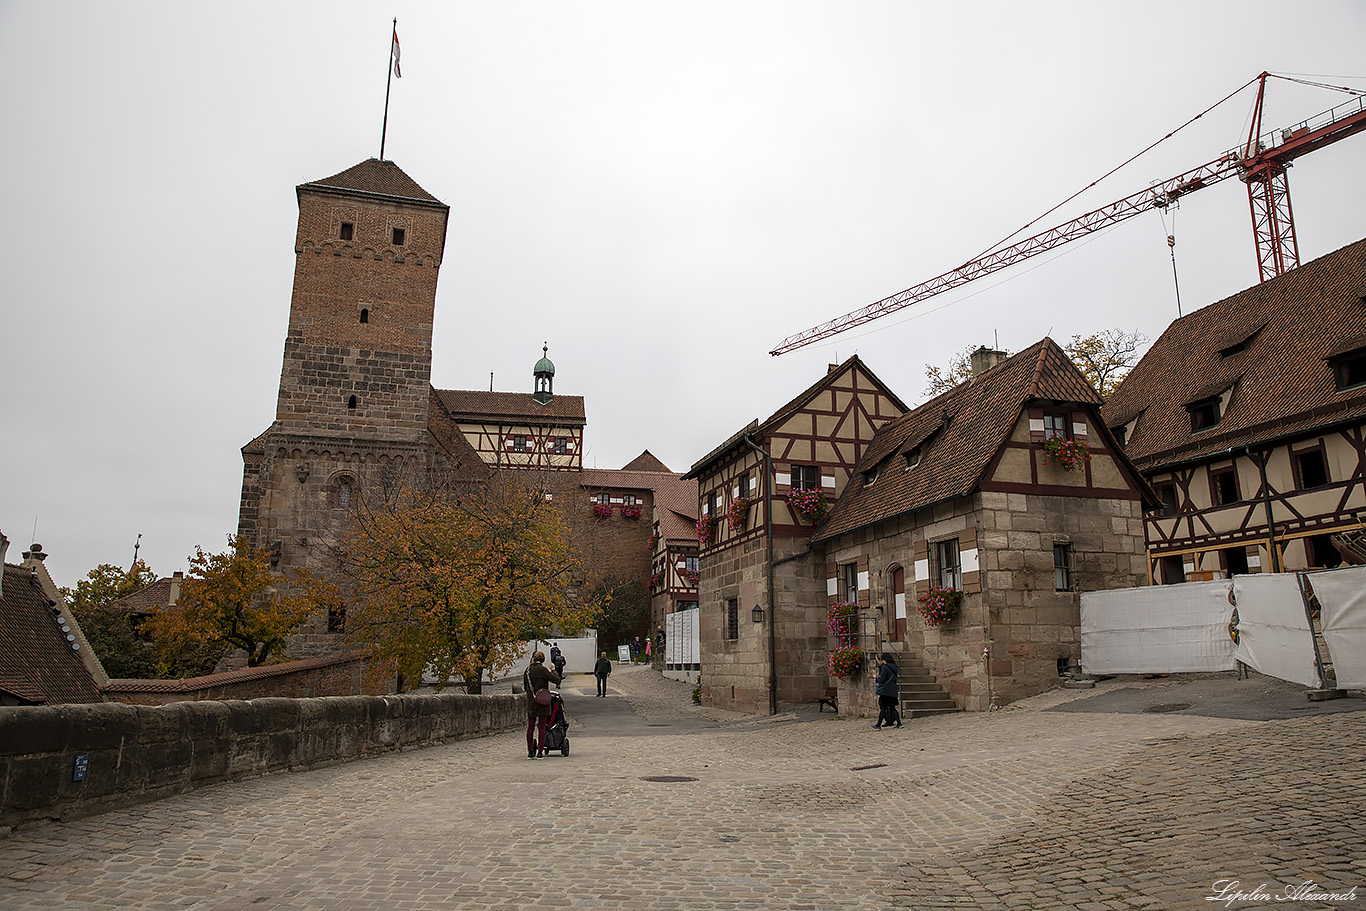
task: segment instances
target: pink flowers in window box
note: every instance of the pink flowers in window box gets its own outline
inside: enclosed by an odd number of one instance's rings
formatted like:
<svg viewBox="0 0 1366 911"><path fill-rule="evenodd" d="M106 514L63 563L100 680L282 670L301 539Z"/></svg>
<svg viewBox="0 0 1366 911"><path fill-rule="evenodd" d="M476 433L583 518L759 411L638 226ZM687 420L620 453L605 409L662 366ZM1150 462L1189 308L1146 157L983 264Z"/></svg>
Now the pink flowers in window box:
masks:
<svg viewBox="0 0 1366 911"><path fill-rule="evenodd" d="M1042 445L1044 456L1047 461L1067 471L1081 470L1091 459L1089 448L1086 444L1073 439L1055 437L1045 441Z"/></svg>
<svg viewBox="0 0 1366 911"><path fill-rule="evenodd" d="M957 618L960 613L963 593L955 589L938 586L932 586L919 597L919 611L928 626L940 626Z"/></svg>
<svg viewBox="0 0 1366 911"><path fill-rule="evenodd" d="M593 506L593 513L597 518L602 519L609 518L613 512L612 506L600 503Z"/></svg>
<svg viewBox="0 0 1366 911"><path fill-rule="evenodd" d="M633 519L638 520L642 514L642 508L638 505L626 505L622 507L621 513L624 519Z"/></svg>
<svg viewBox="0 0 1366 911"><path fill-rule="evenodd" d="M750 497L737 497L731 501L727 514L729 526L732 533L739 533L743 531L747 517L753 502Z"/></svg>
<svg viewBox="0 0 1366 911"><path fill-rule="evenodd" d="M679 571L680 575L689 587L696 587L701 573L697 570L684 569Z"/></svg>
<svg viewBox="0 0 1366 911"><path fill-rule="evenodd" d="M856 645L839 645L829 651L827 661L828 669L832 676L843 679L851 677L858 673L863 664L863 653Z"/></svg>
<svg viewBox="0 0 1366 911"><path fill-rule="evenodd" d="M709 516L703 516L696 521L696 530L698 539L702 544L709 543L713 535L715 529L716 521L715 517Z"/></svg>
<svg viewBox="0 0 1366 911"><path fill-rule="evenodd" d="M789 492L787 496L787 504L799 517L808 522L815 524L823 520L827 515L829 507L823 491L816 489L797 489Z"/></svg>

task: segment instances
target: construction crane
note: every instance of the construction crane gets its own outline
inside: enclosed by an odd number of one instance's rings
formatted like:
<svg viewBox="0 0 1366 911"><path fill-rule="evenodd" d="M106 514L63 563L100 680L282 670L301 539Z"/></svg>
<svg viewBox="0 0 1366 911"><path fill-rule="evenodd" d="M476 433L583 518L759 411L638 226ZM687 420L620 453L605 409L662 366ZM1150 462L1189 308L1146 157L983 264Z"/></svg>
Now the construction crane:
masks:
<svg viewBox="0 0 1366 911"><path fill-rule="evenodd" d="M1246 183L1261 282L1298 266L1299 254L1293 224L1287 169L1296 158L1366 130L1366 93L1340 87L1322 86L1352 93L1355 98L1296 125L1262 134L1261 125L1267 80L1273 75L1265 72L1222 100L1226 101L1256 81L1258 91L1246 142L1214 160L1011 245L997 247L955 269L855 311L788 337L768 353L777 356L822 340L867 323L914 304L1153 209L1164 210L1182 197L1236 175Z"/></svg>

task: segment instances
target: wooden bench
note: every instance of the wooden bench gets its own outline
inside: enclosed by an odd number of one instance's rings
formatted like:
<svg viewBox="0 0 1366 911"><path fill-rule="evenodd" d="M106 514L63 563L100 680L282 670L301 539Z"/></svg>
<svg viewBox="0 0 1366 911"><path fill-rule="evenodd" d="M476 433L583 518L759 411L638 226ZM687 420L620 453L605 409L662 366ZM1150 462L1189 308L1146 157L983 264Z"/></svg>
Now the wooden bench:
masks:
<svg viewBox="0 0 1366 911"><path fill-rule="evenodd" d="M818 703L818 712L823 712L824 708L827 704L832 708L832 711L838 712L838 700L837 702L838 691L836 687L827 687L825 691L825 695L812 700Z"/></svg>

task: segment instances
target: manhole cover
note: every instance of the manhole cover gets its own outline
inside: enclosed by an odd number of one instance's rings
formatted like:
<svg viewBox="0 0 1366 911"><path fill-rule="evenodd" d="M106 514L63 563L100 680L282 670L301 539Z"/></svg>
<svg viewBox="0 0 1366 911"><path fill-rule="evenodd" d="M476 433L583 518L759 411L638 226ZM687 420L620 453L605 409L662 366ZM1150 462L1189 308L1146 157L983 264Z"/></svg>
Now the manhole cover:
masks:
<svg viewBox="0 0 1366 911"><path fill-rule="evenodd" d="M1160 704L1147 707L1143 711L1146 713L1163 713L1179 711L1190 708L1193 704L1185 703L1171 703L1167 704Z"/></svg>
<svg viewBox="0 0 1366 911"><path fill-rule="evenodd" d="M878 763L874 764L854 767L851 768L852 771L860 771L869 770L886 767L887 764L883 763Z"/></svg>
<svg viewBox="0 0 1366 911"><path fill-rule="evenodd" d="M689 782L698 781L698 778L686 776L678 776L661 775L657 776L642 776L640 780L651 782L668 783Z"/></svg>

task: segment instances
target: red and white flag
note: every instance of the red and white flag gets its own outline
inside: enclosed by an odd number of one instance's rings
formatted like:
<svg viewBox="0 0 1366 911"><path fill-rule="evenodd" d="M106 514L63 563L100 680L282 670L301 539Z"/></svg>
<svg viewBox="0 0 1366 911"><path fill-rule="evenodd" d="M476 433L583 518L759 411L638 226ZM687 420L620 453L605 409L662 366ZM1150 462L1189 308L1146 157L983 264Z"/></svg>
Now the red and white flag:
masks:
<svg viewBox="0 0 1366 911"><path fill-rule="evenodd" d="M400 46L395 26L393 37L391 52L391 56L394 76L401 78L400 63Z"/></svg>

